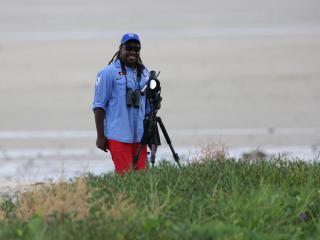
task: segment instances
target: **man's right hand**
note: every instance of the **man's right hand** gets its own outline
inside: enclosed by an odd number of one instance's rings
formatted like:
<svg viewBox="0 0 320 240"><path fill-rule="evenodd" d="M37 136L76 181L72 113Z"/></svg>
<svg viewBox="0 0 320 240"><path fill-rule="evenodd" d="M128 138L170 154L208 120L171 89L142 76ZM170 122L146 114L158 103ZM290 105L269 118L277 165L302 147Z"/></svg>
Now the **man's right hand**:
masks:
<svg viewBox="0 0 320 240"><path fill-rule="evenodd" d="M105 112L103 108L96 108L94 111L95 115L95 119L97 134L96 146L100 149L105 152L108 150L107 139L104 134L104 124Z"/></svg>
<svg viewBox="0 0 320 240"><path fill-rule="evenodd" d="M103 136L98 136L96 142L96 146L100 149L105 152L108 152L108 148L107 139Z"/></svg>

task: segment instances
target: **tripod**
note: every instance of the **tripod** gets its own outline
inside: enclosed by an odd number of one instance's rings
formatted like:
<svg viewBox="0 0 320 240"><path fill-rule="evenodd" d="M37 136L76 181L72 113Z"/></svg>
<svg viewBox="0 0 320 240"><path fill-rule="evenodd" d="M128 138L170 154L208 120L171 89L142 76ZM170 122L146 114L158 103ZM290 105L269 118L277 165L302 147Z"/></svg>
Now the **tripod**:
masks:
<svg viewBox="0 0 320 240"><path fill-rule="evenodd" d="M143 144L148 144L150 149L151 149L151 160L152 166L154 166L155 160L155 154L159 145L161 145L159 133L158 126L159 125L165 138L167 143L169 146L172 153L173 157L179 168L181 168L181 165L179 161L179 156L175 151L172 145L171 140L161 119L161 118L156 116L156 114L151 114L151 117L146 117L144 120L144 133L142 137L141 143L139 145L137 152L133 158L133 166L135 170L136 166L136 165L142 150Z"/></svg>

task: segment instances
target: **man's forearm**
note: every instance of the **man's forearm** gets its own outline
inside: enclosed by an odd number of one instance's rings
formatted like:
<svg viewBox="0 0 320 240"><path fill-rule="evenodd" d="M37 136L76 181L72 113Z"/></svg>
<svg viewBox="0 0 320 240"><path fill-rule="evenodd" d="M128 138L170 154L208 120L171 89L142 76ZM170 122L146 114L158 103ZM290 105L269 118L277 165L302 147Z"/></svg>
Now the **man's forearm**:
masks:
<svg viewBox="0 0 320 240"><path fill-rule="evenodd" d="M94 111L95 115L95 119L97 134L97 136L101 137L104 136L104 121L105 113L104 109L100 108L96 108Z"/></svg>

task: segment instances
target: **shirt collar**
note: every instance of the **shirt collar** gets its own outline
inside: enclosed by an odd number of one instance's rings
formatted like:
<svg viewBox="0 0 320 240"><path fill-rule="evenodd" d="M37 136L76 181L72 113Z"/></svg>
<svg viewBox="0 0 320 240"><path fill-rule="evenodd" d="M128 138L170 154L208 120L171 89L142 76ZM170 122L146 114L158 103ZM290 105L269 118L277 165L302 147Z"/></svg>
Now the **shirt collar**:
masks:
<svg viewBox="0 0 320 240"><path fill-rule="evenodd" d="M120 68L121 68L120 60L118 58L114 63L115 67Z"/></svg>

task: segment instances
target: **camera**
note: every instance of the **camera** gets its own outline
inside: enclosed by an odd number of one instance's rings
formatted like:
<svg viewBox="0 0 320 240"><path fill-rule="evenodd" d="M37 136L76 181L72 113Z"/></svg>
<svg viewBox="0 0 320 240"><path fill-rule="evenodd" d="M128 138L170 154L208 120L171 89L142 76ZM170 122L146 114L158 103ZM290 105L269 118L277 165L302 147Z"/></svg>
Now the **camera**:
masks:
<svg viewBox="0 0 320 240"><path fill-rule="evenodd" d="M161 88L160 81L157 79L160 73L159 71L157 75L156 71L151 70L149 74L149 79L146 85L142 90L142 92L146 91L146 96L151 106L152 110L159 110L161 107L161 103L162 99L161 94Z"/></svg>

